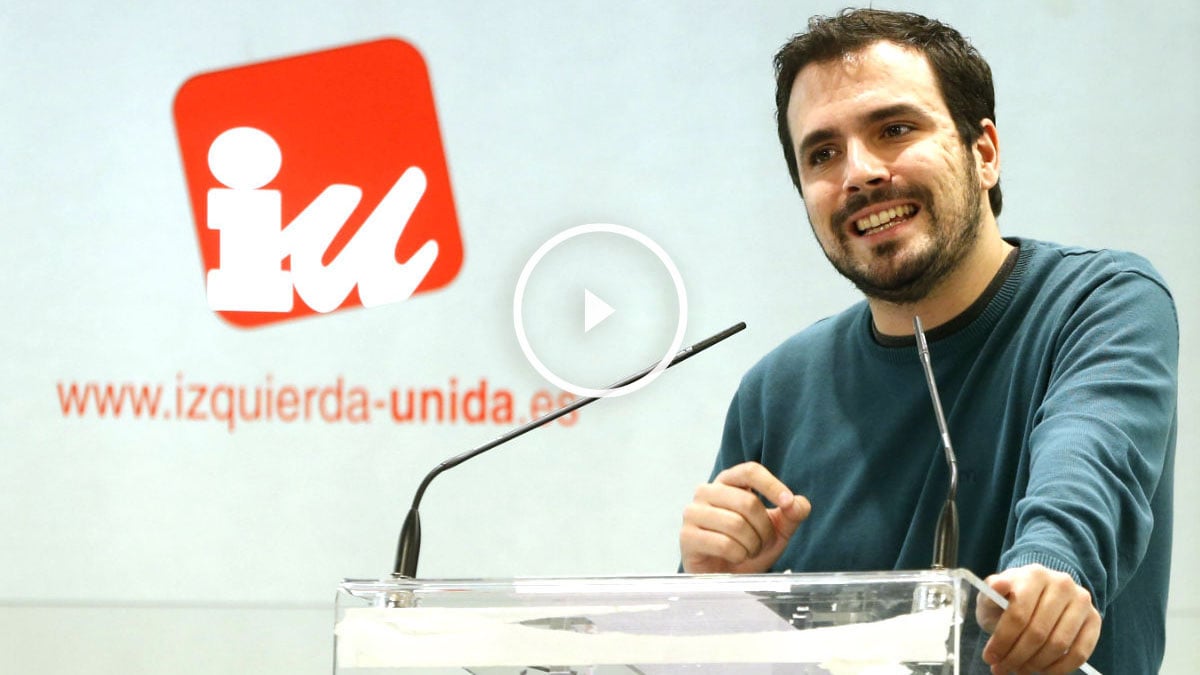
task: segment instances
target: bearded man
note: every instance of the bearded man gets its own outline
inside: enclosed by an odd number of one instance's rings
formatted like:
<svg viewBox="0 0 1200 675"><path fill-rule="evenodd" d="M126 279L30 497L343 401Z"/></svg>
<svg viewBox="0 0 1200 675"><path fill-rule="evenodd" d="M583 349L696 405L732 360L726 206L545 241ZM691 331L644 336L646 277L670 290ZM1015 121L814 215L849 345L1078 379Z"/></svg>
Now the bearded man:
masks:
<svg viewBox="0 0 1200 675"><path fill-rule="evenodd" d="M1129 253L1068 247L1000 234L999 142L990 67L955 29L915 14L850 9L836 17L817 17L776 54L778 132L793 181L802 197L814 235L834 267L864 293L866 300L791 337L746 373L730 407L714 473L686 508L680 538L683 570L692 573L909 569L926 568L949 477L914 340L913 317L920 317L926 327L958 464L959 564L980 575L1011 603L1006 611L980 604L994 631L980 654L994 673L1071 673L1087 660L1104 673L1157 673L1163 655L1170 556L1179 332L1173 301L1164 281L1146 261Z"/></svg>

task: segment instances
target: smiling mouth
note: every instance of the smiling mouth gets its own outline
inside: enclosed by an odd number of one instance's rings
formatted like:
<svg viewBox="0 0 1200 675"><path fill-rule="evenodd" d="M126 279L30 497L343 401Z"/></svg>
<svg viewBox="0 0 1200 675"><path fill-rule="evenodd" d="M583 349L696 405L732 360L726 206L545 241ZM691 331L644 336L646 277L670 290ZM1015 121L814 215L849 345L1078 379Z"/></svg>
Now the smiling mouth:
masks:
<svg viewBox="0 0 1200 675"><path fill-rule="evenodd" d="M860 235L871 235L889 229L910 219L917 213L918 207L911 204L905 204L879 212L855 221L855 228Z"/></svg>

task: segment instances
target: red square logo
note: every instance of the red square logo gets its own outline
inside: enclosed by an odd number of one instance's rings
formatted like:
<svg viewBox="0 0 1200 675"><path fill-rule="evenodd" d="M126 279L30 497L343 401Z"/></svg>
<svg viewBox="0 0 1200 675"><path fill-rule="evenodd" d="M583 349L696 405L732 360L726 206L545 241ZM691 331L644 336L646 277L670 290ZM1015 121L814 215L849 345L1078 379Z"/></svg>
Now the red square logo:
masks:
<svg viewBox="0 0 1200 675"><path fill-rule="evenodd" d="M175 124L206 278L208 305L232 325L249 327L360 306L369 307L402 301L414 294L439 289L452 281L462 265L463 250L428 72L422 56L412 45L397 39L386 39L197 75L181 85L174 103Z"/></svg>

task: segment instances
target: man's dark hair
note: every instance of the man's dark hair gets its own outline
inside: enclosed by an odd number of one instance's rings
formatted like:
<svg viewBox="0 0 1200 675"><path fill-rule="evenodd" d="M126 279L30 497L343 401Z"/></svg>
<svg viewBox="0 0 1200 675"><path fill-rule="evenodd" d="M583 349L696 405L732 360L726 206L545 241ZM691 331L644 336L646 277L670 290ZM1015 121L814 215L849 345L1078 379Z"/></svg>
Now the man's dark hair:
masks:
<svg viewBox="0 0 1200 675"><path fill-rule="evenodd" d="M830 61L862 50L879 41L888 41L917 50L927 58L961 140L968 149L982 133L981 120L986 118L995 122L995 98L990 67L975 48L955 28L917 14L869 9L845 9L836 17L817 16L810 19L807 32L795 36L779 50L774 59L776 78L776 112L778 132L793 183L801 191L798 165L787 120L787 106L796 76L806 65ZM989 201L994 215L999 215L1003 203L998 181L989 191Z"/></svg>

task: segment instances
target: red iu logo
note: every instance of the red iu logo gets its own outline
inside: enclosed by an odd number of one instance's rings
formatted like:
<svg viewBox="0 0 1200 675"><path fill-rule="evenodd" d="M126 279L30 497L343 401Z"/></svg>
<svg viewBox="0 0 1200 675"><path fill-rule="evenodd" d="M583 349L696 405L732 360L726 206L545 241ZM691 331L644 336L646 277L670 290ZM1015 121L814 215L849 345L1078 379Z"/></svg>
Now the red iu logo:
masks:
<svg viewBox="0 0 1200 675"><path fill-rule="evenodd" d="M185 82L175 98L174 117L203 262L209 306L233 325L249 327L360 306L370 307L402 301L417 293L439 289L452 281L462 265L463 251L427 68L417 49L398 39L387 39L198 75Z"/></svg>

